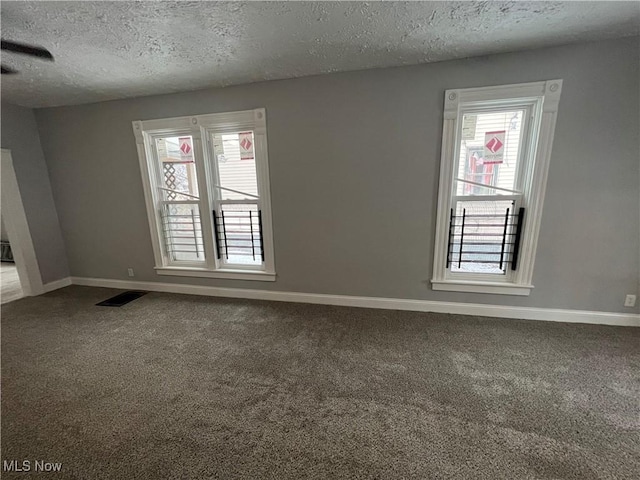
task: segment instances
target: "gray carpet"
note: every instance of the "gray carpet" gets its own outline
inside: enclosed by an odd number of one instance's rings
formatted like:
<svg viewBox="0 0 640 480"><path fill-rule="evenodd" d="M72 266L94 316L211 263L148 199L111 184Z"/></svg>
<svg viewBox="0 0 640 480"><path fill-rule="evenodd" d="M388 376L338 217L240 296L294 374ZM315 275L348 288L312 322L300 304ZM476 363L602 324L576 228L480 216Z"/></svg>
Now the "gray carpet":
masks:
<svg viewBox="0 0 640 480"><path fill-rule="evenodd" d="M96 307L92 304L118 293L114 290L73 286L36 298L25 298L2 306L2 460L63 462L61 474L4 473L2 478L135 479L262 479L397 479L462 478L499 479L568 478L637 479L640 471L640 329L266 302L152 293L121 308Z"/></svg>

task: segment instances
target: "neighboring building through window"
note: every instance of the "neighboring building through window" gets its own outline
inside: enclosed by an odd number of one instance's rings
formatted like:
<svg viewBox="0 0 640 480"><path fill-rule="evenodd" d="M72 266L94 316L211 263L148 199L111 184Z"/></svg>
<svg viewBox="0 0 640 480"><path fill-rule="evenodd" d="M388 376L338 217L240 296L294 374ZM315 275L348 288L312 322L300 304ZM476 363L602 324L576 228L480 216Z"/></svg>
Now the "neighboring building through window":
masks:
<svg viewBox="0 0 640 480"><path fill-rule="evenodd" d="M161 274L263 280L275 280L269 188L265 109L247 111L133 122L134 131L137 141L157 272Z"/></svg>
<svg viewBox="0 0 640 480"><path fill-rule="evenodd" d="M528 295L530 291L534 260L556 116L562 81L553 81L472 89L450 90L446 92L435 252L432 285L434 289L471 292Z"/></svg>

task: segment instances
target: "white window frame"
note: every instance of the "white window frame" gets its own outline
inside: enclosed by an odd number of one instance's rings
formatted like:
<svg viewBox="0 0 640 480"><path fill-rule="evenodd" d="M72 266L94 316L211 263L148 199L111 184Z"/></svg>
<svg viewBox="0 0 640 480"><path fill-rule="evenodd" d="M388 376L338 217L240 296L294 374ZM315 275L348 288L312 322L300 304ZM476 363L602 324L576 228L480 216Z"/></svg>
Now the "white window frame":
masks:
<svg viewBox="0 0 640 480"><path fill-rule="evenodd" d="M529 295L533 288L532 279L539 231L559 101L562 87L562 79L520 84L475 88L447 90L445 96L442 145L433 268L432 290L517 295ZM459 148L462 132L462 121L464 113L507 107L523 108L524 105L531 116L523 123L524 163L516 174L522 191L521 204L526 210L523 235L520 242L520 251L517 269L504 275L496 275L477 273L454 273L446 266L449 237L449 219L454 200L459 158Z"/></svg>
<svg viewBox="0 0 640 480"><path fill-rule="evenodd" d="M132 122L136 141L143 183L144 194L157 274L161 275L268 281L276 281L275 269L266 126L266 112L264 108L253 110L190 116ZM254 135L255 153L259 198L256 202L262 213L262 235L264 243L264 262L260 265L229 265L216 258L216 240L213 230L212 212L216 203L216 173L212 162L216 161L211 139L212 133L228 133L251 129ZM205 257L205 262L173 261L166 256L157 210L161 201L156 186L163 184L157 176L159 163L156 157L155 137L190 135L192 139L199 194L199 204Z"/></svg>

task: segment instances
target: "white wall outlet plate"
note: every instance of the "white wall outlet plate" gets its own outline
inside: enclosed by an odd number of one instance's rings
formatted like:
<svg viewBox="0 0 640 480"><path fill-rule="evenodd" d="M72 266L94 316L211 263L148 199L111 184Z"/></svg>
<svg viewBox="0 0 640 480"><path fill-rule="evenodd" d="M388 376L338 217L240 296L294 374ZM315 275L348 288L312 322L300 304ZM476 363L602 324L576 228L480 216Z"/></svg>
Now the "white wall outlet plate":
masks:
<svg viewBox="0 0 640 480"><path fill-rule="evenodd" d="M626 294L624 306L627 307L634 307L636 303L636 295L628 294L627 296Z"/></svg>
<svg viewBox="0 0 640 480"><path fill-rule="evenodd" d="M128 276L130 277L134 277L134 270L132 268L128 268L127 270L128 272Z"/></svg>

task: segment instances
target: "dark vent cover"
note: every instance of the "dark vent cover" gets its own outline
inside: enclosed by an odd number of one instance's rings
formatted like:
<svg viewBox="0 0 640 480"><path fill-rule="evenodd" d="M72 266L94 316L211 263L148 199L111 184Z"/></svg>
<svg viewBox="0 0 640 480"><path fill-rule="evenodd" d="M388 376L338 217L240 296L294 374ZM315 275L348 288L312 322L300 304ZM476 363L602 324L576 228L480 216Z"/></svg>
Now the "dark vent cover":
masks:
<svg viewBox="0 0 640 480"><path fill-rule="evenodd" d="M148 293L144 291L127 291L101 302L96 304L97 306L120 307L134 300L135 300Z"/></svg>

